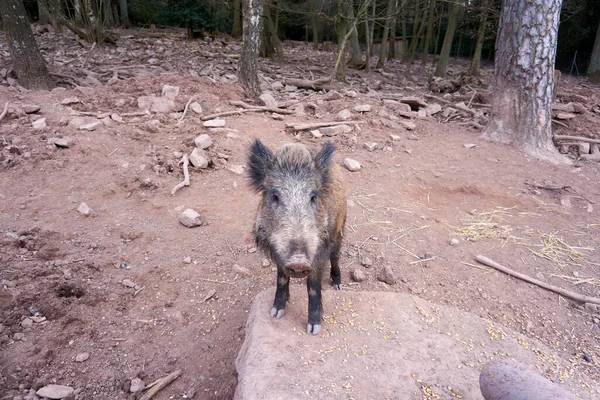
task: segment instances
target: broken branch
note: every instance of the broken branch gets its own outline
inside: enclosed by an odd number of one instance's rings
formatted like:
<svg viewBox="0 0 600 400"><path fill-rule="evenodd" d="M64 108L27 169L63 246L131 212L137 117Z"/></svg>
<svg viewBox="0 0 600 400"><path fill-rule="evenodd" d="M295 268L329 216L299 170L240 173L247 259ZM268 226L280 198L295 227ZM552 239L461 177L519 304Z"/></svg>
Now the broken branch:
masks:
<svg viewBox="0 0 600 400"><path fill-rule="evenodd" d="M182 372L181 370L177 370L167 376L160 379L156 381L149 385L150 389L139 400L149 400L163 388L165 387L180 376Z"/></svg>
<svg viewBox="0 0 600 400"><path fill-rule="evenodd" d="M189 165L189 159L187 155L183 155L182 160L179 162L183 164L184 180L178 184L173 188L171 193L172 193L173 197L177 191L185 186L189 186L190 184L189 171L188 169Z"/></svg>
<svg viewBox="0 0 600 400"><path fill-rule="evenodd" d="M330 78L325 78L312 81L308 80L288 78L283 80L283 84L286 85L295 86L299 88L310 89L319 91L320 90L329 90L332 88L329 84L331 80Z"/></svg>
<svg viewBox="0 0 600 400"><path fill-rule="evenodd" d="M365 122L363 121L332 121L330 122L310 123L302 124L286 123L286 127L294 129L295 131L299 131L308 130L324 127L334 126L348 124L359 124Z"/></svg>
<svg viewBox="0 0 600 400"><path fill-rule="evenodd" d="M566 135L555 135L553 136L554 140L573 140L583 142L591 143L600 144L600 139L593 139L585 137L574 136ZM552 120L553 122L557 122L558 121Z"/></svg>
<svg viewBox="0 0 600 400"><path fill-rule="evenodd" d="M7 101L4 107L4 109L2 113L0 115L0 122L6 116L8 111L8 107L10 103L10 101Z"/></svg>

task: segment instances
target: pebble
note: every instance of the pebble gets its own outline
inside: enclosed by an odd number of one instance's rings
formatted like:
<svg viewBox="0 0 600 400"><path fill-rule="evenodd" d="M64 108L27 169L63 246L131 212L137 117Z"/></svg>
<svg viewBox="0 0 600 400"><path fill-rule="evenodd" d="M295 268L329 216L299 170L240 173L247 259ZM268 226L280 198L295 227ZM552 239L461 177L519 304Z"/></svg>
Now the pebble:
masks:
<svg viewBox="0 0 600 400"><path fill-rule="evenodd" d="M211 119L213 120L208 120L203 123L203 126L206 127L210 128L219 127L224 127L226 123L226 121L222 119Z"/></svg>
<svg viewBox="0 0 600 400"><path fill-rule="evenodd" d="M203 110L201 105L197 102L192 102L190 105L191 110L195 113L199 115L203 113Z"/></svg>
<svg viewBox="0 0 600 400"><path fill-rule="evenodd" d="M22 320L20 324L22 328L28 328L32 326L33 324L33 320L29 318L26 318Z"/></svg>
<svg viewBox="0 0 600 400"><path fill-rule="evenodd" d="M244 172L244 166L242 165L232 165L227 167L228 170L238 175L242 175Z"/></svg>
<svg viewBox="0 0 600 400"><path fill-rule="evenodd" d="M47 127L46 120L46 118L40 118L32 123L32 127L37 130L41 130Z"/></svg>
<svg viewBox="0 0 600 400"><path fill-rule="evenodd" d="M352 117L352 113L347 109L343 109L337 114L336 119L336 120L341 121L347 120L351 118Z"/></svg>
<svg viewBox="0 0 600 400"><path fill-rule="evenodd" d="M371 267L373 264L373 262L371 258L367 257L363 257L360 262L361 264L362 265L367 268Z"/></svg>
<svg viewBox="0 0 600 400"><path fill-rule="evenodd" d="M58 147L63 148L68 148L70 145L68 139L64 138L50 138L46 140L48 144L53 144Z"/></svg>
<svg viewBox="0 0 600 400"><path fill-rule="evenodd" d="M122 285L124 285L126 287L131 288L135 288L137 285L132 280L125 278L124 280L123 278Z"/></svg>
<svg viewBox="0 0 600 400"><path fill-rule="evenodd" d="M452 238L450 241L450 245L453 246L457 246L459 243L459 239L455 238Z"/></svg>
<svg viewBox="0 0 600 400"><path fill-rule="evenodd" d="M317 129L318 130L314 130L310 131L313 137L315 138L319 138L323 137L323 134Z"/></svg>
<svg viewBox="0 0 600 400"><path fill-rule="evenodd" d="M353 270L351 274L351 278L356 282L361 282L365 280L366 279L366 275L364 271L362 270L363 269L357 268Z"/></svg>
<svg viewBox="0 0 600 400"><path fill-rule="evenodd" d="M194 148L194 149L190 155L189 158L190 163L195 167L199 168L204 169L208 168L210 160L208 154L203 150L198 148Z"/></svg>
<svg viewBox="0 0 600 400"><path fill-rule="evenodd" d="M371 105L367 104L361 104L363 105L358 105L354 107L354 110L358 112L370 112L371 110Z"/></svg>
<svg viewBox="0 0 600 400"><path fill-rule="evenodd" d="M91 214L92 210L85 202L82 202L77 209L78 212L86 216L88 216Z"/></svg>
<svg viewBox="0 0 600 400"><path fill-rule="evenodd" d="M138 378L135 378L131 380L130 388L130 392L133 393L139 392L145 388L145 384L144 384L143 380L142 380Z"/></svg>
<svg viewBox="0 0 600 400"><path fill-rule="evenodd" d="M179 217L180 223L189 228L207 225L207 223L202 217L199 213L192 209L188 208L181 213Z"/></svg>
<svg viewBox="0 0 600 400"><path fill-rule="evenodd" d="M22 106L23 111L27 114L34 114L40 111L41 110L41 106L37 105L27 104L23 105Z"/></svg>
<svg viewBox="0 0 600 400"><path fill-rule="evenodd" d="M397 282L392 269L390 265L386 265L381 268L377 277L378 279L379 280L390 285L394 285Z"/></svg>
<svg viewBox="0 0 600 400"><path fill-rule="evenodd" d="M83 353L78 353L75 358L75 361L78 362L83 362L89 359L90 355L89 352L81 352Z"/></svg>
<svg viewBox="0 0 600 400"><path fill-rule="evenodd" d="M110 116L111 119L116 122L121 123L123 122L123 118L118 114L116 113L112 113Z"/></svg>
<svg viewBox="0 0 600 400"><path fill-rule="evenodd" d="M173 86L165 84L164 86L163 84L161 95L169 99L174 100L179 93L180 89L178 86Z"/></svg>
<svg viewBox="0 0 600 400"><path fill-rule="evenodd" d="M365 149L366 149L371 152L375 150L377 148L378 144L379 143L373 142L365 142L363 145Z"/></svg>
<svg viewBox="0 0 600 400"><path fill-rule="evenodd" d="M201 134L195 138L195 146L201 149L206 149L212 146L213 142L210 136L206 134Z"/></svg>
<svg viewBox="0 0 600 400"><path fill-rule="evenodd" d="M277 120L282 121L284 118L284 116L280 114L274 113L270 115L273 120Z"/></svg>
<svg viewBox="0 0 600 400"><path fill-rule="evenodd" d="M390 139L393 141L397 141L401 140L401 136L392 134L390 134Z"/></svg>
<svg viewBox="0 0 600 400"><path fill-rule="evenodd" d="M233 266L233 270L237 273L247 276L250 276L251 274L250 270L248 268L240 266L241 265L235 264Z"/></svg>
<svg viewBox="0 0 600 400"><path fill-rule="evenodd" d="M61 399L70 395L74 392L74 389L70 387L62 385L51 384L41 388L41 389L37 390L36 395L42 397L46 397L50 399Z"/></svg>
<svg viewBox="0 0 600 400"><path fill-rule="evenodd" d="M328 127L324 127L319 129L320 133L321 133L326 136L335 136L339 134L341 134L348 133L352 131L352 128L348 125L343 124L341 125L334 126Z"/></svg>
<svg viewBox="0 0 600 400"><path fill-rule="evenodd" d="M360 170L361 168L361 164L357 161L353 159L349 158L345 158L344 161L344 165L348 170L352 172L356 172Z"/></svg>
<svg viewBox="0 0 600 400"><path fill-rule="evenodd" d="M189 257L185 257L182 261L184 262L182 263L189 264L193 261L191 261L191 257L187 256Z"/></svg>
<svg viewBox="0 0 600 400"><path fill-rule="evenodd" d="M81 100L76 97L69 97L64 99L59 103L62 105L70 105L78 103L81 103Z"/></svg>
<svg viewBox="0 0 600 400"><path fill-rule="evenodd" d="M103 123L102 121L96 121L98 122L94 122L86 124L79 126L79 129L82 130L93 131L105 125Z"/></svg>
<svg viewBox="0 0 600 400"><path fill-rule="evenodd" d="M265 258L262 261L262 267L265 268L269 267L271 265L271 261L269 259Z"/></svg>
<svg viewBox="0 0 600 400"><path fill-rule="evenodd" d="M328 92L323 96L323 100L328 101L334 100L338 100L342 98L342 95L336 91L334 90L332 90Z"/></svg>
<svg viewBox="0 0 600 400"><path fill-rule="evenodd" d="M264 106L268 107L277 108L278 106L277 102L273 96L270 93L267 92L263 93L259 96L259 99Z"/></svg>

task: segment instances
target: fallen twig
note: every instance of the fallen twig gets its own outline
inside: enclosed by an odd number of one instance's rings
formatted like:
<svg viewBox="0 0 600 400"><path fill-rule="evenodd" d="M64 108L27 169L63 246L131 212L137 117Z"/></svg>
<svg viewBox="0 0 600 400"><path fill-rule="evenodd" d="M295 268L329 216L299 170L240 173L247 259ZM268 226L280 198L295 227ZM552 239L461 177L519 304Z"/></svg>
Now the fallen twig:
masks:
<svg viewBox="0 0 600 400"><path fill-rule="evenodd" d="M91 47L85 59L80 68L82 71L85 66L89 58L96 46L96 42L94 42Z"/></svg>
<svg viewBox="0 0 600 400"><path fill-rule="evenodd" d="M434 100L442 104L446 105L450 105L452 104L451 102L447 100L433 95L427 94L423 94L424 97L430 99Z"/></svg>
<svg viewBox="0 0 600 400"><path fill-rule="evenodd" d="M186 104L182 115L178 121L177 124L180 124L183 120L184 119L189 107L190 103L194 100L196 96L194 95L195 96L191 96L189 100L188 100Z"/></svg>
<svg viewBox="0 0 600 400"><path fill-rule="evenodd" d="M600 298L592 297L578 294L543 282L524 274L512 270L482 255L477 255L475 258L478 262L496 269L507 274L525 281L536 285L564 296L583 303L587 303L600 304Z"/></svg>
<svg viewBox="0 0 600 400"><path fill-rule="evenodd" d="M286 127L294 129L295 131L299 131L308 130L324 127L334 126L348 124L348 125L353 124L359 124L365 121L330 121L332 122L309 123L304 124L286 123Z"/></svg>
<svg viewBox="0 0 600 400"><path fill-rule="evenodd" d="M163 388L165 387L180 376L182 372L181 370L176 370L167 376L160 379L147 386L147 387L151 388L139 400L149 400Z"/></svg>
<svg viewBox="0 0 600 400"><path fill-rule="evenodd" d="M0 115L0 122L6 116L8 111L8 107L10 103L10 101L7 101L4 107L3 111Z"/></svg>
<svg viewBox="0 0 600 400"><path fill-rule="evenodd" d="M144 111L136 112L132 112L120 114L121 117L142 116L151 115L150 111L146 110Z"/></svg>
<svg viewBox="0 0 600 400"><path fill-rule="evenodd" d="M235 286L235 284L231 282L225 281L219 281L211 279L205 278L198 278L199 280L213 283L226 284L230 285Z"/></svg>
<svg viewBox="0 0 600 400"><path fill-rule="evenodd" d="M203 121L205 121L225 116L242 114L248 112L253 112L251 111L257 112L263 110L255 109L241 109L243 110L238 110L222 112L204 116L200 118Z"/></svg>
<svg viewBox="0 0 600 400"><path fill-rule="evenodd" d="M295 112L294 111L282 109L278 107L255 106L253 105L248 104L242 101L230 101L230 104L244 108L244 109L257 110L282 114L292 114Z"/></svg>
<svg viewBox="0 0 600 400"><path fill-rule="evenodd" d="M554 140L571 140L590 143L600 144L600 139L593 139L585 137L574 136L566 135L553 135ZM553 120L551 121L555 122L557 121Z"/></svg>
<svg viewBox="0 0 600 400"><path fill-rule="evenodd" d="M189 164L189 159L187 155L183 155L182 160L179 162L183 164L184 180L178 184L173 188L171 193L172 193L173 197L177 191L185 186L189 186L190 185L189 172L188 168Z"/></svg>
<svg viewBox="0 0 600 400"><path fill-rule="evenodd" d="M329 90L332 88L329 84L332 80L329 78L325 78L312 81L300 79L295 79L289 78L283 80L283 84L288 85L295 86L299 88L309 89L316 90Z"/></svg>

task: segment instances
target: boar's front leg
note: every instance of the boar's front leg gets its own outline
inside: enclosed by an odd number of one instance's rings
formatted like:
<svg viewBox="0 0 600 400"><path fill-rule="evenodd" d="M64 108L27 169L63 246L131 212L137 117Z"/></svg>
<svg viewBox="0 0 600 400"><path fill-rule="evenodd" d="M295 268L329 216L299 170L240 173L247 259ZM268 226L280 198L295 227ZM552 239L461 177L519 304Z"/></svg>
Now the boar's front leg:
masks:
<svg viewBox="0 0 600 400"><path fill-rule="evenodd" d="M270 313L270 316L280 318L284 315L286 303L289 299L289 277L284 274L282 268L278 266L277 271L277 286L276 293L273 306Z"/></svg>
<svg viewBox="0 0 600 400"><path fill-rule="evenodd" d="M308 317L307 334L313 334L315 335L319 333L321 329L322 300L321 299L321 277L316 273L312 273L307 279L308 301Z"/></svg>

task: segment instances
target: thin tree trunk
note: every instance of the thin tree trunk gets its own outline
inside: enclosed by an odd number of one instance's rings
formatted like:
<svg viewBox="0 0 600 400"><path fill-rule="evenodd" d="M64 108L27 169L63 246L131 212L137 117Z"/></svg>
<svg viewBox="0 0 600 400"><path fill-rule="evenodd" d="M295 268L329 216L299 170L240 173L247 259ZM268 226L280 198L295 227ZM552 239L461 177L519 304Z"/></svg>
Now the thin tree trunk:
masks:
<svg viewBox="0 0 600 400"><path fill-rule="evenodd" d="M338 42L338 56L336 61L335 72L335 76L338 81L345 81L346 62L345 61L345 50L347 39L347 31L348 31L346 18L344 16L344 0L337 0L337 13L338 17L337 19L336 30Z"/></svg>
<svg viewBox="0 0 600 400"><path fill-rule="evenodd" d="M47 70L45 62L36 43L22 0L0 0L0 15L2 19L14 69L17 75L20 85L28 89L38 90L39 89L51 89L54 85Z"/></svg>
<svg viewBox="0 0 600 400"><path fill-rule="evenodd" d="M398 14L400 5L399 6L398 0L395 0L393 15L394 15L392 20L390 24L389 38L388 49L388 59L396 59L396 35L398 18Z"/></svg>
<svg viewBox="0 0 600 400"><path fill-rule="evenodd" d="M313 48L314 50L318 50L319 45L318 28L318 23L316 1L318 0L310 0L310 6L311 22L312 34Z"/></svg>
<svg viewBox="0 0 600 400"><path fill-rule="evenodd" d="M590 62L587 73L591 81L596 83L600 83L600 23L599 23L595 39L594 45Z"/></svg>
<svg viewBox="0 0 600 400"><path fill-rule="evenodd" d="M477 37L476 42L475 49L468 72L469 75L474 76L478 76L480 72L479 70L480 66L481 54L485 37L485 31L487 19L488 11L488 0L481 0L479 21Z"/></svg>
<svg viewBox="0 0 600 400"><path fill-rule="evenodd" d="M42 0L38 0L37 2L38 8L38 24L43 25L49 25L51 22L50 14L47 8Z"/></svg>
<svg viewBox="0 0 600 400"><path fill-rule="evenodd" d="M120 8L120 12L121 26L125 28L129 28L130 26L130 22L128 13L128 9L127 0L120 0L119 3Z"/></svg>
<svg viewBox="0 0 600 400"><path fill-rule="evenodd" d="M402 57L406 57L406 55L405 51L407 47L407 13L406 11L408 2L407 0L406 1L402 1L401 6L401 11L400 16L401 20L402 40L403 52Z"/></svg>
<svg viewBox="0 0 600 400"><path fill-rule="evenodd" d="M242 0L243 4L243 40L238 73L240 82L250 95L257 96L260 94L260 87L257 73L258 67L258 58L261 32L262 10L262 4L260 0Z"/></svg>
<svg viewBox="0 0 600 400"><path fill-rule="evenodd" d="M433 54L434 56L432 59L432 65L435 65L437 61L438 48L441 34L442 13L441 12L438 19L437 30L437 31Z"/></svg>
<svg viewBox="0 0 600 400"><path fill-rule="evenodd" d="M420 15L418 27L415 36L411 42L410 48L408 54L408 62L413 63L419 41L427 24L426 16L427 8L428 4L424 2L423 7L423 11Z"/></svg>
<svg viewBox="0 0 600 400"><path fill-rule="evenodd" d="M240 0L233 0L233 22L232 26L231 37L238 38L242 36L242 32L241 9L242 5Z"/></svg>
<svg viewBox="0 0 600 400"><path fill-rule="evenodd" d="M362 66L363 64L362 56L358 39L357 22L352 1L345 1L345 9L344 16L348 18L348 23L347 28L351 29L350 38L350 42L351 58L349 62L351 66Z"/></svg>
<svg viewBox="0 0 600 400"><path fill-rule="evenodd" d="M393 18L392 15L394 8L394 4L395 4L394 0L388 0L387 10L386 17L386 22L384 27L382 41L381 41L379 58L377 63L376 68L383 68L384 66L386 56L388 52L387 46L388 44L388 38L390 27L391 22Z"/></svg>
<svg viewBox="0 0 600 400"><path fill-rule="evenodd" d="M426 32L424 45L423 50L423 54L422 63L425 64L429 53L429 46L430 46L433 33L433 24L435 8L436 4L436 0L430 0L429 4L429 8L427 20L427 28Z"/></svg>
<svg viewBox="0 0 600 400"><path fill-rule="evenodd" d="M372 43L370 41L370 25L367 17L364 22L365 26L365 39L366 43L365 62L365 71L368 73L372 72L371 71L370 64L370 56ZM369 1L376 1L374 0L366 0ZM372 25L375 22L371 22ZM368 6L366 8L368 11Z"/></svg>
<svg viewBox="0 0 600 400"><path fill-rule="evenodd" d="M558 153L553 143L551 124L552 97L554 78L554 68L559 20L562 0L505 0L501 14L496 46L494 91L492 97L491 118L481 137L510 144L529 154L557 163L566 162L566 158Z"/></svg>
<svg viewBox="0 0 600 400"><path fill-rule="evenodd" d="M455 34L459 10L461 6L460 2L456 2L452 4L448 19L448 24L441 51L436 70L434 75L440 77L446 77L448 63L453 40Z"/></svg>
<svg viewBox="0 0 600 400"><path fill-rule="evenodd" d="M374 0L372 2L372 16L369 33L370 53L370 57L374 56L373 44L374 36L374 31L376 12L376 6L377 2L378 1Z"/></svg>

